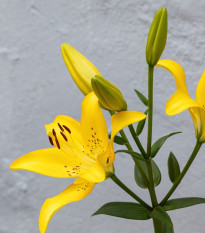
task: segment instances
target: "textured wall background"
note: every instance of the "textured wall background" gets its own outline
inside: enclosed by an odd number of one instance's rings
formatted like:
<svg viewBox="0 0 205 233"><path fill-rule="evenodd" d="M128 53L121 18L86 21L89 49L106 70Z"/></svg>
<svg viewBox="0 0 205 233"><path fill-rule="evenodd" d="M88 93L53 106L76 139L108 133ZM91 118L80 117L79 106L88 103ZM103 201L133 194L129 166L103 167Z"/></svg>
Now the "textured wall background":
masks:
<svg viewBox="0 0 205 233"><path fill-rule="evenodd" d="M166 2L161 0L74 0L53 0L47 1L31 0L1 1L0 28L0 65L1 75L0 110L1 114L0 153L0 233L38 233L38 214L45 199L59 193L73 181L70 180L55 179L24 171L10 171L9 166L11 162L20 156L33 150L49 147L48 141L43 124L52 122L56 115L65 114L80 120L80 106L83 96L75 85L68 72L61 57L60 46L63 42L68 42L91 60L105 77L115 84L122 90L130 109L144 110L143 106L137 99L132 89L137 88L146 94L146 82L147 68L144 54L147 34L153 17L159 7L167 7L169 15L169 31L166 49L162 57L176 60L185 68L189 92L194 97L195 89L205 66L205 16L204 12L205 4L204 0L171 0ZM90 217L90 215L104 203L115 200L122 201L133 201L130 197L117 187L110 179L97 185L91 195L79 202L71 204L61 209L51 220L47 232L74 233L115 233L152 232L152 221L143 222L131 221L104 216ZM164 105L175 89L174 80L168 72L156 67L154 81L155 89L154 104L155 108L153 140L172 131L183 131L183 133L168 140L156 160L163 174L162 182L156 189L160 200L172 184L168 180L166 165L169 152L173 150L182 167L194 146L195 138L191 119L187 111L171 118L164 114ZM205 188L204 167L205 160L203 147L192 167L173 197L190 196L205 196ZM205 226L204 220L205 206L200 206L170 212L177 233L203 233ZM149 201L148 193L136 186L133 178L132 161L128 156L118 155L115 162L116 172L123 181L138 194ZM147 137L144 133L142 140Z"/></svg>

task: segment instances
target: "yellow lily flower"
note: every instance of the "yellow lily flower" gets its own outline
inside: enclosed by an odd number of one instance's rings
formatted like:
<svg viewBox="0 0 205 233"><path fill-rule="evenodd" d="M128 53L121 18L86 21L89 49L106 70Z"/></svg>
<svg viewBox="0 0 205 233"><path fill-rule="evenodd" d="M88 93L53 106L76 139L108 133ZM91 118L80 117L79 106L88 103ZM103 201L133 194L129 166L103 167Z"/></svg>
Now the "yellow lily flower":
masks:
<svg viewBox="0 0 205 233"><path fill-rule="evenodd" d="M188 92L186 84L185 73L183 67L174 61L170 60L160 60L156 65L164 68L171 72L174 77L176 85L177 90L176 91L171 97L168 101L166 105L165 110L168 115L174 115L179 113L187 109L188 109L191 115L194 125L196 137L200 142L205 142L205 71L202 75L197 87L196 92L196 100L193 100L190 96Z"/></svg>
<svg viewBox="0 0 205 233"><path fill-rule="evenodd" d="M81 200L91 193L96 183L104 181L110 174L114 173L113 163L115 156L113 148L113 141L115 136L120 130L128 125L141 120L147 116L141 112L131 111L123 111L116 114L111 117L112 129L110 142L108 139L108 132L105 120L102 112L98 104L98 100L94 93L92 92L84 98L81 107L81 123L72 118L67 116L57 116L53 123L45 126L50 142L55 148L44 149L31 152L19 158L12 163L10 168L14 170L27 170L48 176L60 178L65 178L78 177L75 182L58 195L54 197L47 199L44 203L40 212L39 221L39 228L41 233L45 233L49 222L52 216L62 207L68 203Z"/></svg>
<svg viewBox="0 0 205 233"><path fill-rule="evenodd" d="M95 75L99 75L102 76L96 67L87 59L80 53L74 48L70 45L64 42L61 46L61 50L63 59L74 81L83 94L86 95L91 92L92 92L91 81L91 77L92 79Z"/></svg>

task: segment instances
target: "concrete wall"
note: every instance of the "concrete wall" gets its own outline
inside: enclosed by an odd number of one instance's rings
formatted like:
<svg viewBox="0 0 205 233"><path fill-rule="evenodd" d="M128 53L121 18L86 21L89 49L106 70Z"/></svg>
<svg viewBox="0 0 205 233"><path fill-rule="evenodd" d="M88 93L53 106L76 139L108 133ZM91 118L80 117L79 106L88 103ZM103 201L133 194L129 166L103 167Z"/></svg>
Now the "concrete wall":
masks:
<svg viewBox="0 0 205 233"><path fill-rule="evenodd" d="M147 67L144 54L147 34L153 17L158 8L167 6L169 17L169 31L166 49L162 57L175 60L185 68L190 95L195 98L195 88L204 69L205 61L205 16L204 12L205 4L203 0L173 0L167 1L157 0L62 0L54 1L27 0L5 1L1 0L0 29L0 67L1 73L0 110L1 114L0 121L1 128L0 139L0 233L38 233L38 216L41 206L46 198L56 195L74 181L72 180L50 178L24 171L13 171L9 170L10 163L21 155L37 149L49 147L48 141L43 124L52 122L56 115L64 114L80 120L80 106L83 96L75 85L68 72L61 57L60 47L63 42L68 42L91 60L104 76L119 87L122 91L128 103L130 109L144 111L144 107L137 99L132 88L136 88L146 94L147 78ZM103 204L110 201L134 201L116 186L110 179L97 185L91 195L79 202L70 204L58 211L52 219L48 227L47 233L96 233L115 233L152 232L152 222L133 221L104 216L91 217L89 216ZM188 111L176 116L168 117L164 112L165 104L175 89L174 80L168 72L156 67L154 85L154 126L153 141L169 132L183 131L183 134L170 138L157 156L156 160L163 174L162 183L156 188L159 199L163 197L171 185L168 178L166 165L170 149L174 152L183 167L195 143L194 129ZM204 158L204 149L203 147L185 179L172 197L195 196L205 197ZM205 225L204 220L205 206L201 205L171 212L170 213L175 226L175 232L192 233L203 233ZM116 172L122 180L140 196L150 203L148 192L136 186L133 177L133 165L129 155L118 155L115 162ZM146 133L140 137L145 145ZM108 125L110 129L110 122L107 114Z"/></svg>

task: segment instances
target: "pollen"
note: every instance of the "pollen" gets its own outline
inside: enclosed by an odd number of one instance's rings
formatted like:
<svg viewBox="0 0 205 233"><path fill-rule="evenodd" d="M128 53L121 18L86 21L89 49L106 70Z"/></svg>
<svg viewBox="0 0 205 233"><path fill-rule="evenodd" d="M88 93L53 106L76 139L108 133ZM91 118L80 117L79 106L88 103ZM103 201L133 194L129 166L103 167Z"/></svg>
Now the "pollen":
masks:
<svg viewBox="0 0 205 233"><path fill-rule="evenodd" d="M64 129L67 130L71 135L71 131L67 126L63 125Z"/></svg>

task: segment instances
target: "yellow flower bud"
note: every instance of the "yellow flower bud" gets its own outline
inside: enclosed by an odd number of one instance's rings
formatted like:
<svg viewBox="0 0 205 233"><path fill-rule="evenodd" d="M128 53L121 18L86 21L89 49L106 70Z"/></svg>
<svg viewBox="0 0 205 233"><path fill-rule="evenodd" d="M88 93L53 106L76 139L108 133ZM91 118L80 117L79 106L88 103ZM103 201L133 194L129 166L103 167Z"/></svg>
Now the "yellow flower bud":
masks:
<svg viewBox="0 0 205 233"><path fill-rule="evenodd" d="M95 66L80 53L70 45L66 43L65 43L61 45L61 50L64 61L73 79L78 87L84 95L86 95L90 92L92 91L91 82L91 78L95 76L96 75L101 75L100 73Z"/></svg>
<svg viewBox="0 0 205 233"><path fill-rule="evenodd" d="M160 8L156 14L151 25L148 36L146 48L146 60L148 64L152 66L156 65L156 64L160 58L161 55L164 49L166 44L167 34L167 12L166 8Z"/></svg>
<svg viewBox="0 0 205 233"><path fill-rule="evenodd" d="M126 102L123 97L121 91L115 86L107 80L102 77L98 75L94 76L91 81L92 88L95 94L98 98L101 105L105 108L109 110L119 111L123 111L127 110L127 106Z"/></svg>

